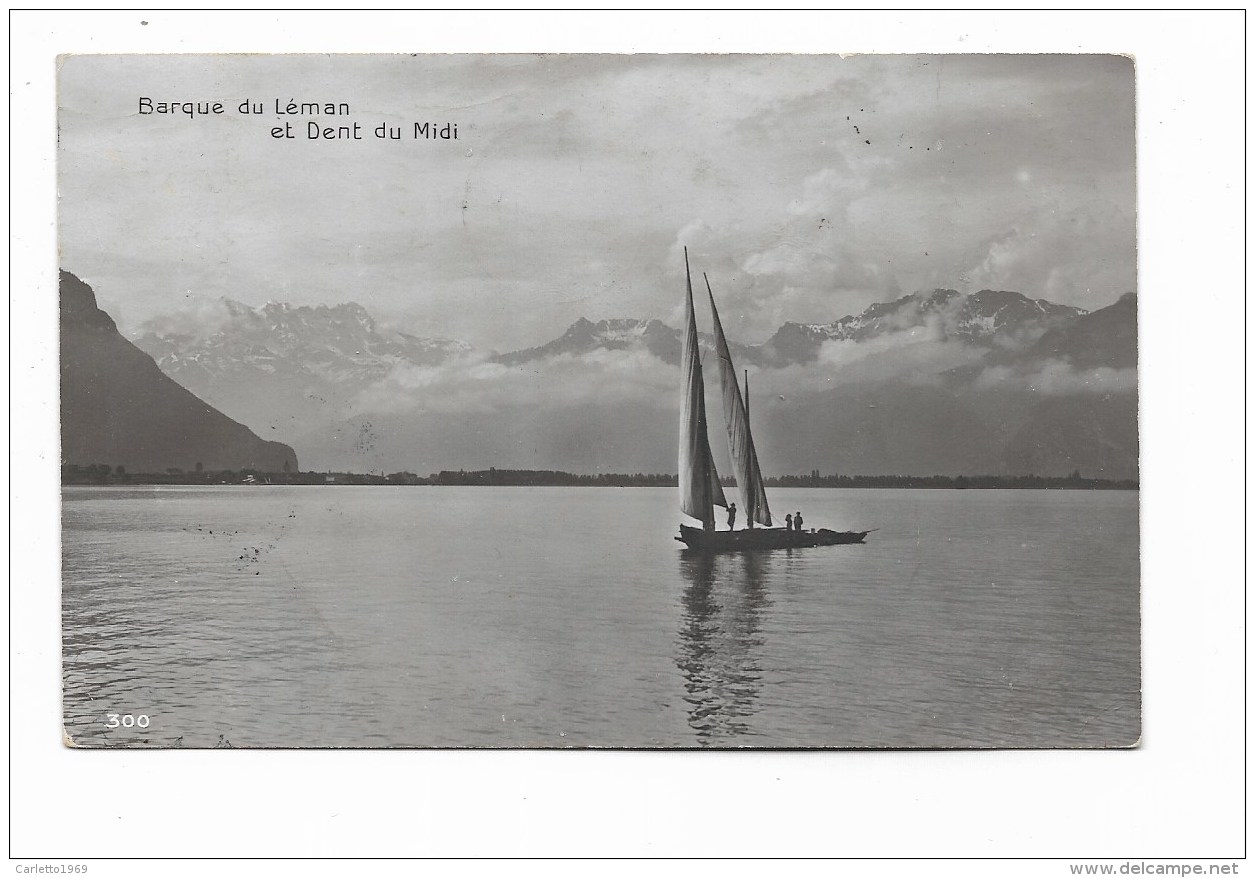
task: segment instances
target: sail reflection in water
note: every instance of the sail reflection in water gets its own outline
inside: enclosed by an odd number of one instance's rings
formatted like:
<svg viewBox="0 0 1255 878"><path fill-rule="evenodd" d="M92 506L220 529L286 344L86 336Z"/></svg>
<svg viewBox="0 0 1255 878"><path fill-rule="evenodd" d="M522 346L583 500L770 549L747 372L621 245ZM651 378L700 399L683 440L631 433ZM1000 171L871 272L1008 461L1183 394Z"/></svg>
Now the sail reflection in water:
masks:
<svg viewBox="0 0 1255 878"><path fill-rule="evenodd" d="M689 723L700 745L738 745L738 738L753 734L749 719L755 714L763 680L761 657L762 637L762 614L771 605L764 584L769 578L772 555L765 553L714 554L685 549L679 556L680 572L686 584L682 598L682 614L677 665L683 676Z"/></svg>

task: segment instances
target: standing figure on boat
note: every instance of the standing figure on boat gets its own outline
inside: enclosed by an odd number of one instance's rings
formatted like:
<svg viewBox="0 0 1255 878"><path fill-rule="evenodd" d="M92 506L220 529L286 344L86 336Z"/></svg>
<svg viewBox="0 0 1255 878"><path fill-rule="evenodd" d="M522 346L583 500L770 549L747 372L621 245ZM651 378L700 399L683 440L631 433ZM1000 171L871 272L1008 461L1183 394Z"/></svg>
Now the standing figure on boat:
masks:
<svg viewBox="0 0 1255 878"><path fill-rule="evenodd" d="M863 542L869 531L837 533L821 530L804 539L793 535L802 532L803 521L800 512L787 516L784 529L773 527L773 517L768 506L764 481L750 429L748 371L743 394L707 277L706 285L710 303L714 344L713 357L718 367L729 454L735 473L735 481L746 509L746 530L752 530L756 521L768 529L742 536L735 533L736 506L727 502L709 444L701 350L693 299L691 269L685 248L685 327L681 345L682 389L679 426L678 473L680 512L702 523L700 529L681 522L678 540L690 548L712 551L765 550ZM717 532L716 506L727 506L728 533Z"/></svg>

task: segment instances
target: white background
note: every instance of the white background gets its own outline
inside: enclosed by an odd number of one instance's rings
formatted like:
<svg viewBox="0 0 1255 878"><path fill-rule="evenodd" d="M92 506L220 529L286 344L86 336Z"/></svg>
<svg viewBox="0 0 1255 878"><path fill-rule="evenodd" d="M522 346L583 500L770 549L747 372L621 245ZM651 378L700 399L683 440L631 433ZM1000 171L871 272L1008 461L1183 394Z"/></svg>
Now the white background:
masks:
<svg viewBox="0 0 1255 878"><path fill-rule="evenodd" d="M58 13L11 13L10 552L10 853L22 864L82 861L97 857L522 856L1044 857L1146 861L1233 861L1245 855L1244 334L1244 19L1242 13L967 12L946 13ZM468 51L1123 52L1137 58L1143 559L1144 735L1140 749L1117 752L855 752L769 753L257 751L80 752L60 745L56 241L55 237L55 56L61 52ZM397 866L93 862L89 874L346 874ZM1070 874L1065 862L1006 862L860 863L858 874ZM545 870L576 874L608 865L561 864Z"/></svg>

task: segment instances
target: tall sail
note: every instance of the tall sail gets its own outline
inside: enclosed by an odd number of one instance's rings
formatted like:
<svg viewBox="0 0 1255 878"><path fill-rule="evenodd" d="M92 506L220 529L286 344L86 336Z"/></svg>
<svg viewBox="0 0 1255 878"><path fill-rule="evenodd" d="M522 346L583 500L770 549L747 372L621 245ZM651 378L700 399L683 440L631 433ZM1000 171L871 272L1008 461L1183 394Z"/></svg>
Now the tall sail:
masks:
<svg viewBox="0 0 1255 878"><path fill-rule="evenodd" d="M715 524L713 507L727 505L715 468L709 445L705 407L705 395L687 254L685 249L687 297L686 327L681 361L682 375L682 394L679 451L679 481L682 512L703 522L705 530L714 530Z"/></svg>
<svg viewBox="0 0 1255 878"><path fill-rule="evenodd" d="M732 459L738 486L747 520L770 526L772 522L755 448L750 430L746 401L742 397L736 373L722 328L709 283L707 278L706 282L714 323L715 346L720 372L724 417L727 428L730 454Z"/></svg>

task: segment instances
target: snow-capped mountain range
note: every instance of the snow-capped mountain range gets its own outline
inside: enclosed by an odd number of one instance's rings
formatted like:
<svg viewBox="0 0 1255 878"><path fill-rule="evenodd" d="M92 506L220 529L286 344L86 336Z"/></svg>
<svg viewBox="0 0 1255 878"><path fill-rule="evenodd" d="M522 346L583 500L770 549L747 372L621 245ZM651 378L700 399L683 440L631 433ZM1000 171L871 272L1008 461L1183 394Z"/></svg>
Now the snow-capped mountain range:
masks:
<svg viewBox="0 0 1255 878"><path fill-rule="evenodd" d="M470 345L462 341L424 337L381 329L365 308L354 302L332 306L297 306L271 302L255 309L230 299L221 299L221 314L203 330L166 329L167 320L159 319L144 324L132 340L153 357L168 375L196 383L221 375L251 371L307 377L337 382L368 383L382 377L398 364L429 366L472 351ZM833 341L861 342L893 333L905 333L904 340L957 340L984 347L1027 347L1050 330L1068 326L1087 311L1005 291L984 290L966 295L953 290L940 289L870 306L861 313L824 324L785 323L764 343L752 345L729 341L735 359L748 365L771 367L814 361L822 344ZM616 318L597 321L579 318L559 337L541 346L491 356L503 365L517 365L563 354L580 355L596 350L646 350L665 362L679 363L682 331L655 319Z"/></svg>
<svg viewBox="0 0 1255 878"><path fill-rule="evenodd" d="M735 361L767 368L814 361L823 343L834 341L866 341L900 331L906 340L957 340L984 347L1026 347L1050 330L1068 326L1087 311L1007 291L984 290L966 295L953 290L940 289L927 293L916 293L888 303L873 304L858 315L846 316L827 324L784 323L766 342L752 346L729 341ZM583 354L597 349L612 350L643 348L669 363L679 363L681 331L657 320L615 319L593 322L583 318L572 324L562 336L542 346L499 355L499 362L514 365L560 354ZM709 346L709 335L701 335Z"/></svg>
<svg viewBox="0 0 1255 878"><path fill-rule="evenodd" d="M785 323L765 345L767 362L802 363L814 359L821 344L831 341L865 341L896 332L937 340L958 340L982 346L1021 346L1034 341L1050 329L1069 324L1087 312L1081 309L1030 298L1016 292L985 290L966 295L950 289L938 289L930 293L916 293L891 302L873 304L858 315L846 316L827 324Z"/></svg>
<svg viewBox="0 0 1255 878"><path fill-rule="evenodd" d="M298 306L270 302L256 309L226 298L219 300L220 309L203 331L189 331L184 327L170 331L162 329L169 321L161 319L147 322L133 341L155 359L162 370L178 380L203 381L217 375L255 371L276 375L285 374L335 382L369 382L381 378L399 363L431 365L470 350L470 346L458 341L421 337L381 329L365 308L355 302L331 306Z"/></svg>
<svg viewBox="0 0 1255 878"><path fill-rule="evenodd" d="M503 353L476 351L465 343L382 328L360 304L302 307L271 303L255 309L227 299L205 317L154 319L132 338L171 378L262 436L289 442L312 469L378 470L506 467L659 472L674 467L673 367L680 361L681 330L651 319L579 320L545 345ZM758 369L755 398L764 447L778 450L763 463L774 472L822 470L869 473L1020 473L1137 476L1136 296L1091 313L1013 292L934 290L902 297L828 323L786 323L761 344L730 343L735 363Z"/></svg>

